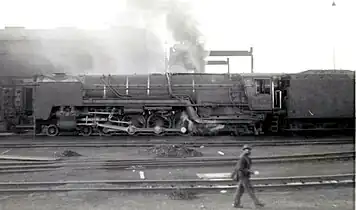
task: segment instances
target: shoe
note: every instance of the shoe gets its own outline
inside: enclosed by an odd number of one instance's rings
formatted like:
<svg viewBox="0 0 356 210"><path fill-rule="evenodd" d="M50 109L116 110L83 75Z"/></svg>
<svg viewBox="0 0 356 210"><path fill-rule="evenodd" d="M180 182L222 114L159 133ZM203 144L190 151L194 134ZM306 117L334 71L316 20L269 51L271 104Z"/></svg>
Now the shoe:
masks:
<svg viewBox="0 0 356 210"><path fill-rule="evenodd" d="M243 208L243 206L241 205L233 204L231 205L235 208Z"/></svg>
<svg viewBox="0 0 356 210"><path fill-rule="evenodd" d="M258 203L254 205L257 207L264 207L266 205L262 203Z"/></svg>

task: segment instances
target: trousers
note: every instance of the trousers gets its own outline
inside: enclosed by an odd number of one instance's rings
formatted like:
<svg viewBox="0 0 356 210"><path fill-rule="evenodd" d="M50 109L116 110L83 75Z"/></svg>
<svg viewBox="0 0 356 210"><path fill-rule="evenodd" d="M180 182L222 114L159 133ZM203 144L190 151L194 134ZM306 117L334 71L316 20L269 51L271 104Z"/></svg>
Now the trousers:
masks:
<svg viewBox="0 0 356 210"><path fill-rule="evenodd" d="M246 191L249 195L253 201L255 205L258 205L260 203L257 198L254 192L253 188L251 184L250 179L248 176L240 176L240 177L237 189L234 196L234 204L236 205L240 205L242 196L245 191L246 189Z"/></svg>

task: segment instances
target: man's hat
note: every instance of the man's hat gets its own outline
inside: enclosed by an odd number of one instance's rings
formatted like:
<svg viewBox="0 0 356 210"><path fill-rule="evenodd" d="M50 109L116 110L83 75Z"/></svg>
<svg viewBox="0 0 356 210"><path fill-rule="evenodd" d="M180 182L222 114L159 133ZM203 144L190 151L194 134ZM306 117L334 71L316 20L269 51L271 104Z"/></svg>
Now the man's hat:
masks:
<svg viewBox="0 0 356 210"><path fill-rule="evenodd" d="M252 148L248 145L244 145L242 149L243 150L251 150Z"/></svg>

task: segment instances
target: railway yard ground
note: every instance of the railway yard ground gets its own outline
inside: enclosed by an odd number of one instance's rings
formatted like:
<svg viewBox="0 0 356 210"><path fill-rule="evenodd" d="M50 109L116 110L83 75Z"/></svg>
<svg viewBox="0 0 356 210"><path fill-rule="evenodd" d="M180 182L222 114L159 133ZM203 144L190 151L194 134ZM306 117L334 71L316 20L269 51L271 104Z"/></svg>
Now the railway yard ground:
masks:
<svg viewBox="0 0 356 210"><path fill-rule="evenodd" d="M113 138L101 139L97 137L77 140L77 144L83 146L73 146L77 138L65 137L31 139L23 137L0 137L0 209L142 209L232 209L232 194L234 190L234 183L228 179L226 174L230 173L240 153L241 145L249 141L252 146L253 169L261 173L253 177L252 181L256 188L257 195L267 205L262 209L354 209L354 139L347 137L320 139L304 139L297 137L306 144L294 145L289 143L298 140L297 138L283 142L282 138L251 139L243 138L236 141L236 137L137 137L124 138L123 142L130 145L114 145L121 140ZM255 209L248 195L243 195L244 209ZM275 145L266 143L262 141L276 141ZM224 147L223 142L229 142ZM169 138L169 142L163 140Z"/></svg>
<svg viewBox="0 0 356 210"><path fill-rule="evenodd" d="M0 195L1 202L0 209L45 210L51 209L82 210L104 210L131 209L138 210L145 209L156 210L201 209L217 210L231 209L232 193L199 194L196 199L188 200L178 200L170 199L167 195L155 194L139 194L129 195L121 193L109 192L71 192L69 193L36 193L25 195ZM354 210L354 188L332 189L326 189L274 192L258 192L258 196L268 205L261 209L278 210L295 210L299 209L308 210L313 210L317 209L324 210L333 210L337 209L350 210ZM244 195L242 199L245 209L254 209L249 197Z"/></svg>

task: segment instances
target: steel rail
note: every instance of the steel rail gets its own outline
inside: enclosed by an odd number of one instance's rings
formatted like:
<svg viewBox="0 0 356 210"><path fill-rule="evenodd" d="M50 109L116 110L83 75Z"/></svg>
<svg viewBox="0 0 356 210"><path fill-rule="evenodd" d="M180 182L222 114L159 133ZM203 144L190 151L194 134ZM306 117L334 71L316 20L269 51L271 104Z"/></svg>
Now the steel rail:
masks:
<svg viewBox="0 0 356 210"><path fill-rule="evenodd" d="M146 157L131 159L107 159L103 158L97 159L84 158L72 159L65 158L56 160L46 161L7 161L2 163L0 159L0 165L12 165L16 164L21 165L42 164L44 163L49 164L53 164L61 162L70 163L87 163L91 164L94 163L117 164L132 164L139 163L146 164L144 163L167 162L191 162L222 161L220 162L229 161L235 161L240 158L236 156L226 156L220 157L210 156L208 157L186 157L184 158L168 157L146 158ZM262 156L253 156L251 157L254 162L274 160L294 159L301 158L307 158L330 157L334 158L347 156L354 156L356 152L354 151L338 151L340 152L317 153L309 153L289 155Z"/></svg>
<svg viewBox="0 0 356 210"><path fill-rule="evenodd" d="M351 142L355 140L351 139L320 139L300 140L302 139L296 140L291 139L279 140L241 140L243 139L237 140L220 140L216 139L208 140L196 140L192 139L192 140L188 139L176 140L118 140L94 140L96 141L90 140L70 140L72 141L62 140L63 141L58 140L54 141L50 139L42 141L36 140L13 140L9 139L8 141L4 140L0 141L1 145L28 144L49 144L47 145L56 144L103 144L103 143L110 144L152 144L163 143L192 144L226 144L247 143L251 142L256 143L281 143L310 142L327 142L325 143L332 142Z"/></svg>
<svg viewBox="0 0 356 210"><path fill-rule="evenodd" d="M214 161L235 161L239 159L239 157L233 156L217 157L212 156L208 157L192 157L178 158L172 157L148 158L122 159L103 159L105 158L97 159L81 158L74 160L69 159L65 158L63 159L59 159L55 161L15 161L5 162L4 164L12 165L17 163L22 165L33 164L43 164L44 162L48 164L53 163L57 163L61 161L68 163L83 163L83 162L92 164L96 162L110 164L112 163L117 164L147 163L162 162L188 162L193 161L191 162L199 161L197 162ZM290 159L303 158L316 157L314 158L321 157L333 157L331 158L342 156L354 156L356 152L354 151L339 151L341 152L319 153L310 153L290 155L263 156L251 157L254 162L258 161L279 160Z"/></svg>
<svg viewBox="0 0 356 210"><path fill-rule="evenodd" d="M113 143L100 142L90 143L75 142L69 143L38 143L34 142L24 143L0 143L0 148L40 148L61 147L65 148L66 147L151 147L164 144L170 145L174 144L179 145L177 144L195 147L205 146L216 147L239 147L245 144L249 144L255 146L288 146L311 145L317 145L350 144L355 144L354 140L336 140L334 141L246 141L224 142L202 142L194 141L166 142L137 143L119 143L121 142Z"/></svg>
<svg viewBox="0 0 356 210"><path fill-rule="evenodd" d="M210 180L194 179L186 180L101 180L79 181L67 181L45 182L0 182L0 192L43 192L74 191L163 191L179 189L196 191L232 189L236 188L236 183L230 179ZM353 186L355 182L355 174L339 174L337 175L303 176L287 177L277 177L255 178L251 180L255 188L265 189L268 188L287 188L291 187L324 186L328 185L333 186L339 185L346 186Z"/></svg>
<svg viewBox="0 0 356 210"><path fill-rule="evenodd" d="M347 141L354 141L354 139L295 139L267 139L263 140L253 139L250 140L246 139L235 139L237 140L226 139L224 140L211 138L211 139L179 139L155 139L141 140L143 139L135 140L136 139L129 140L115 139L117 140L111 139L98 139L92 140L88 139L88 140L79 139L77 140L73 138L69 140L65 139L61 140L53 139L40 140L36 139L10 139L5 140L5 139L0 140L0 144L17 144L21 143L26 144L34 143L39 144L41 143L56 144L64 143L69 144L86 143L86 144L109 143L115 143L128 144L139 143L143 144L158 143L202 143L210 144L219 143L230 143L253 142L261 143L270 142L278 142L276 143L284 142L288 143L289 142L324 142Z"/></svg>
<svg viewBox="0 0 356 210"><path fill-rule="evenodd" d="M353 139L353 136L345 135L340 135L318 136L284 136L278 135L244 136L219 135L213 136L196 136L192 135L187 138L193 138L197 140L200 140L208 138L217 138L234 140L239 139L245 139L249 140L253 139L262 140L280 140L291 139L298 140L305 139L303 140L323 139L327 140L336 139ZM94 140L99 138L104 139L113 140L117 140L117 138L129 140L132 139L138 140L157 139L166 139L168 136L111 136L99 135L97 136L75 136L74 138L80 140ZM33 133L31 132L27 134L21 134L1 133L0 131L0 138L2 139L6 138L17 139L23 139L21 140L29 139L33 139ZM62 135L53 137L49 137L44 134L42 135L36 135L35 139L40 140L69 140L74 139L72 135ZM169 139L181 139L183 136L170 136Z"/></svg>
<svg viewBox="0 0 356 210"><path fill-rule="evenodd" d="M104 140L113 141L145 141L143 142L158 140L162 141L167 141L167 136L131 136L127 137L109 136L75 136L77 137L69 136L59 136L53 137L41 136L37 136L34 139L33 136L0 136L0 141L4 141L8 140L15 141L26 141L30 140L43 141L61 141L59 142L67 141L71 141L76 140L73 142L82 141ZM315 138L298 137L268 136L261 137L259 136L253 136L255 137L247 136L194 136L183 137L181 136L173 136L169 137L169 141L180 141L183 139L187 139L197 141L204 141L212 139L216 140L220 139L220 141L230 141L234 142L239 141L249 141L253 140L262 141L311 141L323 140L325 141L346 140L354 140L354 138L349 136L342 136L323 138L325 137Z"/></svg>
<svg viewBox="0 0 356 210"><path fill-rule="evenodd" d="M38 136L34 139L32 133L29 135L8 135L0 133L0 141L6 141L6 139L9 139L17 141L26 140L35 140L51 141L55 140L60 141L69 141L75 139L75 141L84 141L97 140L98 138L102 140L109 140L118 141L116 140L125 141L136 141L159 140L167 140L167 136L74 136L76 137L63 135L61 136L49 137L45 135L41 136ZM214 140L218 139L233 141L235 141L246 140L244 141L253 140L265 141L276 140L334 140L338 139L343 140L341 139L348 140L352 140L355 138L352 136L341 135L333 136L309 137L297 136L239 136L221 135L216 136L189 136L185 137L179 136L169 136L169 141L183 139L181 138L188 139L186 138L196 141L203 141L209 139L214 138Z"/></svg>
<svg viewBox="0 0 356 210"><path fill-rule="evenodd" d="M69 160L62 162L51 161L43 163L42 161L20 162L13 161L2 163L0 162L1 170L0 168L0 173L5 173L28 172L36 171L59 170L63 168L79 169L83 170L90 169L123 169L167 167L181 167L204 166L231 166L235 164L239 157L206 157L204 158L180 158L144 159L122 160L88 160L86 159L73 161ZM258 157L252 158L255 163L289 163L294 162L317 161L344 159L355 159L355 151L349 151L345 152L323 153L278 156Z"/></svg>
<svg viewBox="0 0 356 210"><path fill-rule="evenodd" d="M167 136L74 136L58 136L54 137L42 136L37 136L34 139L32 133L30 136L22 135L13 135L9 136L0 134L0 142L8 140L15 141L26 141L30 140L43 141L61 141L59 142L68 141L74 141L72 142L82 141L86 142L101 139L99 140L116 141L133 141L137 142L141 141L145 142L158 140L163 141L180 141L183 139L187 139L195 141L204 141L214 139L214 141L230 141L234 142L239 141L249 141L253 140L262 141L286 141L312 141L323 140L327 141L344 140L354 140L354 137L350 136L342 136L320 137L297 137L289 136L291 137L281 136L225 136L189 136L185 137L179 136L170 136L167 140Z"/></svg>

